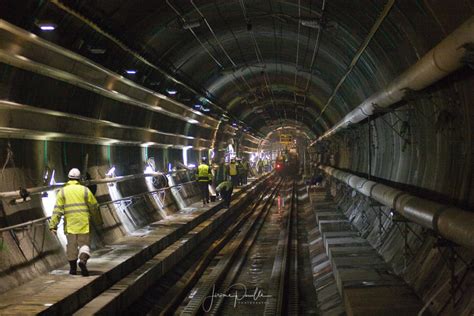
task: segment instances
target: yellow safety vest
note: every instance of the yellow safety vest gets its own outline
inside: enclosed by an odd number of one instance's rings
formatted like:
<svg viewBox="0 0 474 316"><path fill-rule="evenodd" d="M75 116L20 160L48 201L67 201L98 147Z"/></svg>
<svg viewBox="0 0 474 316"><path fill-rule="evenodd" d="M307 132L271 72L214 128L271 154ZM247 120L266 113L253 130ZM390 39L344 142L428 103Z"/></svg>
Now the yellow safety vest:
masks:
<svg viewBox="0 0 474 316"><path fill-rule="evenodd" d="M208 165L204 164L200 164L198 167L198 181L201 182L207 182L211 180L210 168Z"/></svg>
<svg viewBox="0 0 474 316"><path fill-rule="evenodd" d="M78 181L74 180L70 180L66 184L58 193L55 207L49 225L51 229L56 229L62 216L64 216L64 231L68 234L85 234L89 233L90 217L94 216L99 225L102 221L98 210L98 204L96 199L92 193L87 187L80 185Z"/></svg>
<svg viewBox="0 0 474 316"><path fill-rule="evenodd" d="M238 174L237 169L237 164L235 163L230 163L229 166L229 175L234 176Z"/></svg>

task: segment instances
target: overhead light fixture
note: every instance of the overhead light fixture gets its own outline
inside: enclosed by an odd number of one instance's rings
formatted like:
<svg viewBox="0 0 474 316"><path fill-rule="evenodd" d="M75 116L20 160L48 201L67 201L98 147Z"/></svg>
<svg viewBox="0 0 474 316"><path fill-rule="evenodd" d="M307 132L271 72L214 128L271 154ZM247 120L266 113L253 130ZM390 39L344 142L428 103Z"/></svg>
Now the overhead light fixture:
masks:
<svg viewBox="0 0 474 316"><path fill-rule="evenodd" d="M128 69L124 71L128 74L136 74L137 72L137 70L132 69Z"/></svg>
<svg viewBox="0 0 474 316"><path fill-rule="evenodd" d="M107 51L106 50L105 48L95 48L89 47L88 49L92 54L96 54L98 55L103 54Z"/></svg>
<svg viewBox="0 0 474 316"><path fill-rule="evenodd" d="M311 28L312 28L316 29L321 27L321 25L319 21L315 19L300 19L301 26L302 25Z"/></svg>
<svg viewBox="0 0 474 316"><path fill-rule="evenodd" d="M52 31L56 29L57 25L53 23L47 22L42 22L37 24L39 28L43 31Z"/></svg>
<svg viewBox="0 0 474 316"><path fill-rule="evenodd" d="M184 23L182 26L183 29L188 30L195 28L202 26L201 25L200 21L189 21L191 22Z"/></svg>
<svg viewBox="0 0 474 316"><path fill-rule="evenodd" d="M210 112L210 108L206 108L202 107L202 111L205 112Z"/></svg>
<svg viewBox="0 0 474 316"><path fill-rule="evenodd" d="M170 95L175 95L177 94L177 90L173 89L166 89L166 92Z"/></svg>
<svg viewBox="0 0 474 316"><path fill-rule="evenodd" d="M237 123L233 122L232 125L233 126L237 126Z"/></svg>
<svg viewBox="0 0 474 316"><path fill-rule="evenodd" d="M188 119L187 122L191 124L198 124L199 122L197 120L193 119Z"/></svg>
<svg viewBox="0 0 474 316"><path fill-rule="evenodd" d="M195 103L194 108L199 109L203 108L202 107L202 105L200 104L196 104Z"/></svg>

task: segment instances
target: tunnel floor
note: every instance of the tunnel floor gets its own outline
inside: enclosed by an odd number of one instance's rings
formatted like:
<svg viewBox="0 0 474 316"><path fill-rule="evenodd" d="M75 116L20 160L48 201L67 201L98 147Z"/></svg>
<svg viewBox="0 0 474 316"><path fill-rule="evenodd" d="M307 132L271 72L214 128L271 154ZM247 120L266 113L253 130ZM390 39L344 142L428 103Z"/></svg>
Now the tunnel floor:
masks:
<svg viewBox="0 0 474 316"><path fill-rule="evenodd" d="M304 186L301 181L280 178L268 180L262 184L257 181L240 190L235 190L232 206L224 210L217 201L204 208L197 202L184 211L152 224L117 242L96 251L89 265L91 277L69 276L67 266L41 276L0 296L0 315L45 313L87 315L99 313L164 315L171 314L272 315L278 314L293 315L415 315L422 307L421 302L408 285L396 275L365 239L361 237L332 199L327 197L324 189Z"/></svg>

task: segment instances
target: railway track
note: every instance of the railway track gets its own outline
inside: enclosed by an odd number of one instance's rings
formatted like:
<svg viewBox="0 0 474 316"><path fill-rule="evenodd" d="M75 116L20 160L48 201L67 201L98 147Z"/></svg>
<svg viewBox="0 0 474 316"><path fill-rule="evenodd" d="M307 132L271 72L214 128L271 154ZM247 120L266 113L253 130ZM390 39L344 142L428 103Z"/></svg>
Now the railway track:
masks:
<svg viewBox="0 0 474 316"><path fill-rule="evenodd" d="M135 302L127 311L131 312L139 310L150 315L240 315L244 314L265 315L298 315L298 271L297 216L297 192L294 180L280 180L272 187L262 192L251 206L246 208L219 238L208 244L203 243L202 249L196 249L197 254L188 258L188 263L182 263L171 273L162 278L147 294Z"/></svg>
<svg viewBox="0 0 474 316"><path fill-rule="evenodd" d="M52 302L35 308L37 314L72 314L76 315L109 314L190 315L240 315L244 314L261 315L298 315L298 296L297 187L295 180L270 176L238 193L230 208L210 210L176 221L148 228L161 232L157 240L150 235L140 243L140 238L132 237L128 248L116 248L117 255L107 255L97 261L97 267L101 266L109 270L87 279L75 279L74 285L66 279L57 284L58 291L47 300ZM65 283L74 288L65 295L58 288ZM22 305L12 305L11 312L26 310ZM44 300L42 293L32 295L32 300Z"/></svg>

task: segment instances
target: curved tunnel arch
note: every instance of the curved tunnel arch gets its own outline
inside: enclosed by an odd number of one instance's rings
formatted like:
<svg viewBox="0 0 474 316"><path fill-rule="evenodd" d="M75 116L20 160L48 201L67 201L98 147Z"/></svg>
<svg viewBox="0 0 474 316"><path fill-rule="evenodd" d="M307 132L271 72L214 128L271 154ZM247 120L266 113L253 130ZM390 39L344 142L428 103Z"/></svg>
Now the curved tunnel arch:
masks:
<svg viewBox="0 0 474 316"><path fill-rule="evenodd" d="M58 52L60 59L40 60L46 66L53 66L53 71L35 70L32 61L38 62L18 45L2 57L0 81L1 138L0 154L7 158L4 167L8 181L0 181L5 191L42 184L45 170L56 170L61 181L69 167L83 165L88 158L95 177L102 179L113 165L122 174L142 173L148 158L155 157L160 170L168 170L170 163L180 162L187 151L193 162L208 154L208 148L224 150L233 139L240 139L252 153L259 140L281 131L300 131L313 141L336 124L351 110L390 82L465 21L473 17L474 7L469 1L397 1L328 108L318 120L320 112L380 13L385 1L361 0L353 1L337 0L327 1L326 23L309 91L304 91L319 19L322 0L302 1L302 17L313 23L313 29L298 23L296 1L274 1L271 9L267 1L247 2L253 30L262 52L263 60L257 60L252 39L237 1L195 1L215 30L217 38L236 61L238 69L233 69L201 19L194 30L225 66L220 70L162 0L113 1L75 0L67 1L67 6L83 15L83 20L47 1L38 11L39 2L31 0L32 5L19 13L4 18L36 34L29 37L57 44L59 50L71 51L87 60L71 62ZM424 90L408 94L400 102L310 148L303 148L314 164L318 161L408 192L419 197L469 210L474 207L473 180L473 123L474 106L472 63L466 54L462 68ZM442 258L432 247L434 237L419 229L424 248L419 249L418 260L406 274L407 283L417 284L420 296L431 296L433 284L445 281L439 271L429 270L422 281L417 272L423 262L439 264ZM394 235L385 248L395 267L401 269L402 254L401 235ZM34 21L55 18L57 30L49 34L42 33ZM197 14L188 2L182 2L181 11L195 23ZM96 29L105 30L122 42L121 46ZM297 68L295 54L299 29L300 57ZM373 206L358 195L360 204L368 209ZM266 82L259 69L263 69L273 95L266 90ZM126 74L123 70L136 67L138 74ZM194 90L175 83L171 77L179 79ZM28 220L39 214L36 210L22 219ZM149 65L159 66L170 75L165 75ZM166 88L177 89L176 95L167 94ZM214 9L217 3L226 22ZM222 108L217 112L210 105L210 101ZM331 187L340 194L342 185ZM254 135L260 132L257 138L248 133L249 125ZM0 4L0 15L8 13ZM239 79L242 74L250 87ZM84 20L95 21L97 28ZM354 211L358 219L364 213ZM147 86L147 92L136 86ZM7 0L16 5L21 1ZM293 85L296 73L298 85Z"/></svg>

